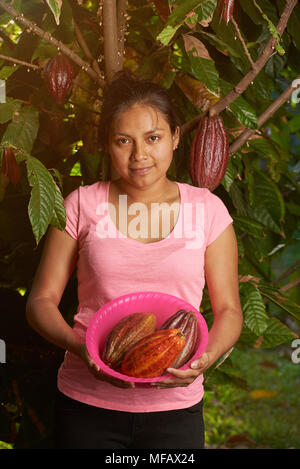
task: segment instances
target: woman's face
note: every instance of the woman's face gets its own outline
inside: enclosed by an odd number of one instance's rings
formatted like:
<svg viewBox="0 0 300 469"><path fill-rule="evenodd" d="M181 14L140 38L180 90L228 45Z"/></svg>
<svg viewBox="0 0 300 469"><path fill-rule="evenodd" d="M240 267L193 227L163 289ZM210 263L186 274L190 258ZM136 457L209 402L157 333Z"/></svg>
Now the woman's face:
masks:
<svg viewBox="0 0 300 469"><path fill-rule="evenodd" d="M179 128L172 134L169 124L163 114L158 110L152 107L141 104L136 104L116 116L112 124L110 129L108 141L108 149L114 166L121 178L132 185L140 188L150 186L159 180L166 178L166 173L171 163L174 149L177 147L179 139Z"/></svg>

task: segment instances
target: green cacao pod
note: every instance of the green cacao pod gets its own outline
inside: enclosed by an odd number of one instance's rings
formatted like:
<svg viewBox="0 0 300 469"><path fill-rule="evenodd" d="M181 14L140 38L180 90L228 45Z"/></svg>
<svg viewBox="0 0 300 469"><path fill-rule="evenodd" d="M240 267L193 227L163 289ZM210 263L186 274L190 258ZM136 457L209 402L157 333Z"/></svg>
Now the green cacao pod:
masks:
<svg viewBox="0 0 300 469"><path fill-rule="evenodd" d="M197 319L195 315L192 311L187 311L183 309L179 310L164 322L160 328L161 329L169 329L174 328L180 330L184 336L186 342L184 347L175 360L171 365L172 368L179 368L185 364L193 355L195 352L195 348L198 337L198 323Z"/></svg>
<svg viewBox="0 0 300 469"><path fill-rule="evenodd" d="M45 81L46 87L49 93L57 103L61 104L65 102L72 85L73 73L72 67L67 57L62 54L58 54L48 61L45 67L44 71Z"/></svg>
<svg viewBox="0 0 300 469"><path fill-rule="evenodd" d="M211 117L207 116L202 117L200 121L192 142L190 154L190 174L193 184L198 187L208 188L211 192L220 184L225 174L227 167L229 155L229 143L227 133L221 115L216 115Z"/></svg>

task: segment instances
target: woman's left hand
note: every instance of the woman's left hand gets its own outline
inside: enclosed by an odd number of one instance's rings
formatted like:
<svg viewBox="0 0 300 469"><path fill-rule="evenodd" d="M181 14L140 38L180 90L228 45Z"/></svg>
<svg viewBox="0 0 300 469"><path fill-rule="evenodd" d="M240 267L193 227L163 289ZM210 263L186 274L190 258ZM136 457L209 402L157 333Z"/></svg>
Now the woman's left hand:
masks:
<svg viewBox="0 0 300 469"><path fill-rule="evenodd" d="M165 371L175 376L162 381L151 383L158 388L167 388L176 387L187 386L192 383L195 379L210 367L213 363L212 354L209 352L204 352L199 359L192 362L189 369L182 370L173 368L169 368Z"/></svg>

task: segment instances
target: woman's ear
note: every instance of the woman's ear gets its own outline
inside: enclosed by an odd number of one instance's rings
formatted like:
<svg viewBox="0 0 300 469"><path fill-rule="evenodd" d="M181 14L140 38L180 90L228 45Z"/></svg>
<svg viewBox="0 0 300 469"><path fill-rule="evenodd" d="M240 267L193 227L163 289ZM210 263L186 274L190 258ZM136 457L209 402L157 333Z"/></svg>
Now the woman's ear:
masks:
<svg viewBox="0 0 300 469"><path fill-rule="evenodd" d="M177 149L180 139L180 127L178 126L176 126L176 128L172 137L173 139L173 150Z"/></svg>

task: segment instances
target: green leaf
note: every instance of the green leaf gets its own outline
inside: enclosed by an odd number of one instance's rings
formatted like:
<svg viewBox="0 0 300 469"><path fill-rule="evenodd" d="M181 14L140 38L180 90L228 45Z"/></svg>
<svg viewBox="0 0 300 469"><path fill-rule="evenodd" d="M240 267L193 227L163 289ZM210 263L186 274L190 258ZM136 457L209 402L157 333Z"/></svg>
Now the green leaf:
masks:
<svg viewBox="0 0 300 469"><path fill-rule="evenodd" d="M238 216L239 217L234 217L234 223L235 227L239 229L240 231L245 232L256 238L264 238L265 236L263 229L264 227L262 224L252 219L246 217Z"/></svg>
<svg viewBox="0 0 300 469"><path fill-rule="evenodd" d="M229 191L230 188L233 183L235 178L237 174L237 169L233 164L232 159L233 161L233 158L229 158L226 170L222 183L226 190Z"/></svg>
<svg viewBox="0 0 300 469"><path fill-rule="evenodd" d="M202 3L199 7L195 8L195 12L198 16L198 22L205 21L203 20L208 20L212 17L217 5L218 1L219 0L209 0L209 1Z"/></svg>
<svg viewBox="0 0 300 469"><path fill-rule="evenodd" d="M19 102L15 101L10 98L8 98L6 103L1 103L0 106L0 124L3 124L11 120L15 111L19 111L19 110L21 106Z"/></svg>
<svg viewBox="0 0 300 469"><path fill-rule="evenodd" d="M231 53L229 54L236 57L240 57L240 54L237 53L233 47L222 38L221 38L214 34L208 33L206 31L200 30L199 33L205 39L218 50L222 52L227 52Z"/></svg>
<svg viewBox="0 0 300 469"><path fill-rule="evenodd" d="M182 0L178 1L168 19L163 29L157 37L156 39L166 45L168 44L176 32L179 27L181 26L185 19L188 14L197 7L205 3L209 3L209 0Z"/></svg>
<svg viewBox="0 0 300 469"><path fill-rule="evenodd" d="M300 128L300 113L298 114L290 120L288 122L288 128L291 133L297 132ZM299 98L300 96L300 89L299 91Z"/></svg>
<svg viewBox="0 0 300 469"><path fill-rule="evenodd" d="M273 293L269 290L268 289L261 286L259 286L262 295L269 299L271 301L278 306L284 311L291 315L296 320L300 321L300 306L293 301L291 300L285 295L281 292L277 292Z"/></svg>
<svg viewBox="0 0 300 469"><path fill-rule="evenodd" d="M163 29L157 37L157 41L158 40L164 45L168 45L170 41L175 34L177 30L178 28L179 30L180 25L174 26L167 25L164 29Z"/></svg>
<svg viewBox="0 0 300 469"><path fill-rule="evenodd" d="M29 218L32 226L33 233L38 244L41 238L45 233L50 222L51 221L57 222L55 216L56 216L60 223L61 219L58 213L59 201L57 197L57 187L50 173L49 172L38 159L30 155L26 157L27 175L29 184L32 188L28 209ZM57 206L54 216L54 208L57 199Z"/></svg>
<svg viewBox="0 0 300 469"><path fill-rule="evenodd" d="M57 185L55 183L55 199L52 218L50 222L50 224L56 227L61 230L64 230L66 223L66 215L63 196L62 195Z"/></svg>
<svg viewBox="0 0 300 469"><path fill-rule="evenodd" d="M287 25L287 29L289 33L290 33L294 44L297 49L300 50L300 4L296 5L290 17Z"/></svg>
<svg viewBox="0 0 300 469"><path fill-rule="evenodd" d="M25 150L29 155L31 151L35 140L37 136L39 125L39 114L38 110L28 106L29 107L22 107L21 109L13 111L12 121L8 125L3 135L2 139L2 143L10 143Z"/></svg>
<svg viewBox="0 0 300 469"><path fill-rule="evenodd" d="M285 207L283 197L277 185L272 182L269 177L265 175L262 171L254 170L253 176L254 180L253 195L253 201L252 214L255 219L273 231L281 235L283 235L281 224L284 220L285 214Z"/></svg>
<svg viewBox="0 0 300 469"><path fill-rule="evenodd" d="M257 1L253 0L254 4L256 7L260 12L265 20L266 20L269 31L277 41L277 42L275 45L275 47L280 55L284 55L285 53L285 51L279 43L281 39L275 25L273 23L266 14L260 7L256 2Z"/></svg>
<svg viewBox="0 0 300 469"><path fill-rule="evenodd" d="M292 201L290 202L286 202L285 205L288 210L288 212L300 218L300 205L295 203Z"/></svg>
<svg viewBox="0 0 300 469"><path fill-rule="evenodd" d="M289 328L276 318L273 317L269 319L268 326L263 335L263 340L261 344L261 348L271 348L279 345L284 343L292 341L295 337L293 333Z"/></svg>
<svg viewBox="0 0 300 469"><path fill-rule="evenodd" d="M279 151L276 150L276 142L272 145L266 138L262 137L262 138L253 139L249 141L249 147L254 149L257 154L262 158L266 159L268 171L273 181L278 182L280 178L279 165L280 160L280 156Z"/></svg>
<svg viewBox="0 0 300 469"><path fill-rule="evenodd" d="M57 25L59 25L60 16L62 3L62 0L46 0L47 3L51 10L53 14Z"/></svg>
<svg viewBox="0 0 300 469"><path fill-rule="evenodd" d="M252 332L258 336L262 335L268 326L268 316L266 312L264 303L260 292L258 288L253 285L249 283L243 283L239 285L245 301L243 303L242 307L244 315L244 320L246 325Z"/></svg>
<svg viewBox="0 0 300 469"><path fill-rule="evenodd" d="M243 0L240 4L240 6L251 19L256 25L259 25L264 23L263 19L261 15L255 7L253 1L254 0Z"/></svg>
<svg viewBox="0 0 300 469"><path fill-rule="evenodd" d="M10 2L10 6L15 10L21 13L22 11L22 0L13 0ZM0 15L0 24L3 25L7 23L12 19L11 15L7 12L5 12L3 11L5 10L0 10L4 13Z"/></svg>
<svg viewBox="0 0 300 469"><path fill-rule="evenodd" d="M219 75L217 70L213 61L205 58L195 56L192 51L188 51L188 57L190 62L192 75L200 81L204 83L210 92L218 94L219 85Z"/></svg>
<svg viewBox="0 0 300 469"><path fill-rule="evenodd" d="M15 65L17 66L3 66L0 71L0 79L7 80L15 71L19 69L19 65Z"/></svg>
<svg viewBox="0 0 300 469"><path fill-rule="evenodd" d="M242 96L238 96L229 106L229 108L238 120L241 123L248 128L253 129L257 129L257 116L255 111L252 107ZM224 96L228 94L233 88L231 84L221 79L220 78L221 95Z"/></svg>

